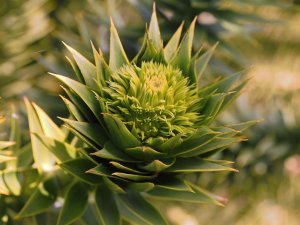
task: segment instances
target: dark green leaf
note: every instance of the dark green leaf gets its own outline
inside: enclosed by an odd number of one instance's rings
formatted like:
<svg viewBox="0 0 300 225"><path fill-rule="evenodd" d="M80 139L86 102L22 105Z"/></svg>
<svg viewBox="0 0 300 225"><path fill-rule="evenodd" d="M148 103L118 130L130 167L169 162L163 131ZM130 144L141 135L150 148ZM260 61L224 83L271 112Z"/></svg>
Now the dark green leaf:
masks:
<svg viewBox="0 0 300 225"><path fill-rule="evenodd" d="M178 158L174 164L165 170L165 172L187 173L194 172L200 172L219 171L236 171L235 169L207 161L199 158L193 157L195 158Z"/></svg>
<svg viewBox="0 0 300 225"><path fill-rule="evenodd" d="M98 214L100 215L101 221L103 225L117 225L121 224L121 220L119 212L116 204L115 195L104 183L101 183L97 188L95 198Z"/></svg>
<svg viewBox="0 0 300 225"><path fill-rule="evenodd" d="M66 225L70 224L75 221L83 215L88 203L88 196L87 189L81 183L77 182L71 186L66 194L64 204L62 209L60 212L58 220L57 225Z"/></svg>
<svg viewBox="0 0 300 225"><path fill-rule="evenodd" d="M205 70L208 64L208 63L212 56L218 44L217 42L213 47L212 47L206 52L202 55L196 60L196 65L197 81L199 82L201 77Z"/></svg>
<svg viewBox="0 0 300 225"><path fill-rule="evenodd" d="M96 118L97 118L100 123L102 120L100 116L102 112L100 108L99 104L94 94L91 89L84 85L76 81L64 76L53 74L51 75L55 76L55 77L60 80L68 87L76 93L89 108L93 113Z"/></svg>
<svg viewBox="0 0 300 225"><path fill-rule="evenodd" d="M204 192L195 192L185 191L173 190L169 188L161 187L156 187L153 189L146 193L151 197L152 197L164 200L169 200L186 202L197 203L206 203L220 205L220 203L213 198L213 197L208 194Z"/></svg>
<svg viewBox="0 0 300 225"><path fill-rule="evenodd" d="M90 184L97 184L103 181L97 176L92 174L87 173L88 170L95 167L95 164L89 160L88 159L78 158L77 159L73 159L59 164L61 168L62 168L74 176L80 179L81 180L86 182Z"/></svg>
<svg viewBox="0 0 300 225"><path fill-rule="evenodd" d="M113 145L111 141L109 141L104 144L104 148L94 153L91 154L99 157L110 160L113 160L123 162L135 162L139 161L133 158L132 158L126 154L121 150Z"/></svg>
<svg viewBox="0 0 300 225"><path fill-rule="evenodd" d="M48 180L39 184L22 209L16 218L18 219L21 218L35 215L46 211L53 205L56 200L57 194L57 188L55 182L56 181L52 179L48 179Z"/></svg>
<svg viewBox="0 0 300 225"><path fill-rule="evenodd" d="M91 88L96 88L96 81L95 83L96 75L96 70L95 66L78 52L71 47L64 43L64 44L71 53L73 56L82 74L86 84Z"/></svg>
<svg viewBox="0 0 300 225"><path fill-rule="evenodd" d="M173 59L171 60L173 65L178 67L182 70L184 75L188 75L189 73L189 69L191 58L192 48L194 35L194 31L196 19L196 17L192 22L187 32L184 36L176 53Z"/></svg>
<svg viewBox="0 0 300 225"><path fill-rule="evenodd" d="M130 211L133 214L146 224L151 225L155 224L156 225L166 225L167 223L166 221L158 211L147 201L139 194L137 193L131 193L129 192L128 194L120 196L120 201L122 202L122 206L126 207L126 210Z"/></svg>
<svg viewBox="0 0 300 225"><path fill-rule="evenodd" d="M80 133L85 137L89 139L94 143L96 143L99 147L103 147L105 145L104 144L108 138L105 131L104 130L101 125L100 125L96 123L81 122L63 118L62 120L71 127Z"/></svg>
<svg viewBox="0 0 300 225"><path fill-rule="evenodd" d="M157 151L150 147L146 146L137 146L139 147L129 148L125 149L125 152L132 157L139 160L153 160L158 159L166 155L167 154L163 153Z"/></svg>
<svg viewBox="0 0 300 225"><path fill-rule="evenodd" d="M142 145L140 141L130 132L121 120L109 114L105 113L104 115L103 113L104 120L111 137L111 139L113 139L117 146L123 149L126 148L131 148L135 147L140 146Z"/></svg>

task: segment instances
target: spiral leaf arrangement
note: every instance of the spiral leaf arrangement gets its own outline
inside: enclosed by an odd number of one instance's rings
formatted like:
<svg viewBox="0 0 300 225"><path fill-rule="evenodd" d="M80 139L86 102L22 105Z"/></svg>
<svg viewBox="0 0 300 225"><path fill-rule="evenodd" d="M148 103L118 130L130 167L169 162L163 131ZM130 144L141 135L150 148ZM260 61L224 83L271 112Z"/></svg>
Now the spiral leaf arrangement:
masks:
<svg viewBox="0 0 300 225"><path fill-rule="evenodd" d="M167 224L167 222L147 199L151 198L198 203L210 203L222 205L219 198L186 179L188 174L213 171L237 171L230 166L232 162L212 157L235 143L245 140L241 132L253 125L257 121L221 126L214 123L218 115L238 96L246 81L242 80L240 73L225 77L208 84L201 84L201 76L216 46L203 54L200 50L192 56L192 48L195 23L195 19L182 38L182 24L165 46L162 41L156 14L155 6L149 26L145 33L141 49L131 61L127 57L113 22L111 22L110 39L110 55L107 63L102 53L93 46L94 64L71 47L66 45L74 60L68 59L76 75L76 80L60 75L52 74L63 83L63 87L68 97L62 97L70 113L70 118L61 118L74 138L70 142L70 135L56 125L37 105L26 100L31 133L33 156L37 170L42 177L34 193L18 215L19 218L35 215L48 210L59 198L63 198L64 203L57 219L59 225L71 223L78 219L95 220L89 224L121 224L123 220L137 224ZM96 206L91 212L98 212L94 218L89 211L92 206ZM41 207L36 207L36 201L44 202ZM71 180L71 185L64 186Z"/></svg>

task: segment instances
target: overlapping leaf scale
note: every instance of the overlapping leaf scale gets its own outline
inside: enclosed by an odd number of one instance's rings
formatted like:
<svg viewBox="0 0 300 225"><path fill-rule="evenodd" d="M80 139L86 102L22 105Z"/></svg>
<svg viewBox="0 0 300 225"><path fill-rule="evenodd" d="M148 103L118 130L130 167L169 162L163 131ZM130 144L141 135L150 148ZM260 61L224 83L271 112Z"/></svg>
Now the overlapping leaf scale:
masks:
<svg viewBox="0 0 300 225"><path fill-rule="evenodd" d="M120 218L139 224L167 224L164 220L144 198L144 196L162 199L199 203L210 203L222 205L216 196L184 180L184 174L217 171L236 171L227 160L209 160L210 156L227 148L234 144L245 139L240 133L257 122L248 122L240 124L212 127L213 122L220 113L238 96L246 81L237 82L242 77L242 73L232 75L203 86L199 81L217 45L202 54L201 50L192 57L192 48L195 20L190 26L186 34L181 38L183 23L164 48L161 38L157 18L154 10L150 23L149 29L146 30L141 49L133 60L129 62L114 24L111 21L111 37L109 63L105 63L101 50L97 51L92 45L95 62L95 66L73 49L69 48L74 57L76 63L70 62L78 78L78 81L58 75L54 75L64 83L66 93L70 99L63 98L70 112L72 119L62 119L68 129L84 143L87 148L78 149L77 158L66 158L60 163L60 167L79 180L90 185L97 185L96 196L101 223L106 224L120 224ZM188 77L190 84L197 88L197 92L201 103L199 109L199 122L195 124L195 132L187 135L178 134L168 138L152 138L144 142L137 137L120 118L109 113L105 100L106 94L102 89L108 85L111 74L124 65L130 63L140 66L143 61L152 61L164 64L170 64L179 69ZM117 205L111 204L107 209L102 205L108 199L114 199ZM45 144L54 147L53 140L46 139ZM100 192L106 193L108 196L101 196ZM115 212L107 212L111 210Z"/></svg>

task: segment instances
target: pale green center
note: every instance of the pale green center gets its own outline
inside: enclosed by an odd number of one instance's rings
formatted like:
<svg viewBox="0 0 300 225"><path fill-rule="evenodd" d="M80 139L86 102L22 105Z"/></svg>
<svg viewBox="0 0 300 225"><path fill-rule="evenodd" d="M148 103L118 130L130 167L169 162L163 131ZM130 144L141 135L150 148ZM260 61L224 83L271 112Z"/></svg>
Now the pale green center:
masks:
<svg viewBox="0 0 300 225"><path fill-rule="evenodd" d="M140 68L135 65L125 65L113 74L110 82L109 80L109 87L104 89L109 98L106 99L107 111L113 114L122 120L134 134L144 141L150 138L163 137L168 138L179 133L186 134L192 132L195 128L195 123L199 118L198 112L199 100L194 86L189 86L188 79L184 76L180 70L168 65L151 62L143 62Z"/></svg>

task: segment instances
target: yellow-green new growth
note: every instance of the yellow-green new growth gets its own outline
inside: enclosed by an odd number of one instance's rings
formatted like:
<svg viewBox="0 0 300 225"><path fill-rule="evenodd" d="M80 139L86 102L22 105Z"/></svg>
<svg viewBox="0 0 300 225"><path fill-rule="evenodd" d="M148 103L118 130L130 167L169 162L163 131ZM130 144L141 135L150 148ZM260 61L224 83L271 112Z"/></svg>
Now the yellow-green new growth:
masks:
<svg viewBox="0 0 300 225"><path fill-rule="evenodd" d="M111 78L108 82L108 86L103 89L107 96L104 101L106 105L105 110L121 120L131 130L135 133L138 138L145 142L150 138L154 138L158 137L167 138L180 134L184 136L194 131L197 127L195 124L199 119L199 115L200 101L194 85L189 85L188 78L184 76L180 70L170 65L166 65L150 61L151 62L142 62L141 67L134 65L125 65L112 74Z"/></svg>

